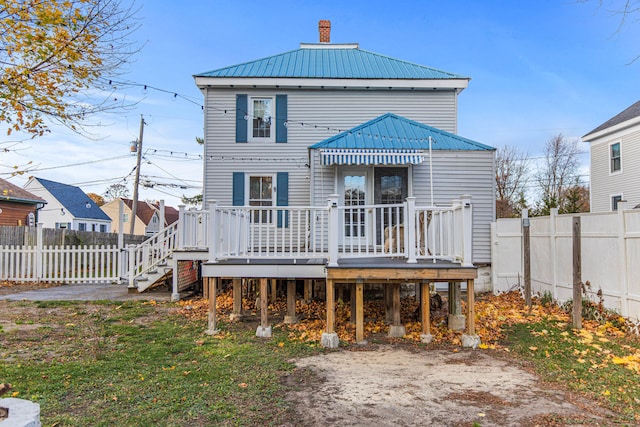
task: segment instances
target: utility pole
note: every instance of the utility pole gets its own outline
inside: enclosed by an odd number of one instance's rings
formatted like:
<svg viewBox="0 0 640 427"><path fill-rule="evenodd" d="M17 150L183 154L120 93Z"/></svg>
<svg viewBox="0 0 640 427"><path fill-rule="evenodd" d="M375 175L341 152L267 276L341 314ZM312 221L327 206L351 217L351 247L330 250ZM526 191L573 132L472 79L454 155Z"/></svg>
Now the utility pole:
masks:
<svg viewBox="0 0 640 427"><path fill-rule="evenodd" d="M134 234L134 228L137 214L138 192L142 152L142 148L144 125L145 123L142 115L141 115L139 135L136 146L137 146L137 162L134 185L132 205L132 215L130 225L130 234Z"/></svg>

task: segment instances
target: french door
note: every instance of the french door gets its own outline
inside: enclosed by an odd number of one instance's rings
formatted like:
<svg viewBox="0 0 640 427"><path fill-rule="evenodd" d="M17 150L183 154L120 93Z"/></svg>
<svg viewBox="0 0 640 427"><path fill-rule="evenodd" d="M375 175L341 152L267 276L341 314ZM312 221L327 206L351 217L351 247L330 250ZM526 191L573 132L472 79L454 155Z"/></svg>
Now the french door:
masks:
<svg viewBox="0 0 640 427"><path fill-rule="evenodd" d="M341 218L342 226L342 244L354 244L359 245L366 241L366 234L369 228L367 215L364 206L369 203L368 178L368 171L363 169L350 169L341 171L338 178L339 192L341 196L341 203L344 208L343 214Z"/></svg>

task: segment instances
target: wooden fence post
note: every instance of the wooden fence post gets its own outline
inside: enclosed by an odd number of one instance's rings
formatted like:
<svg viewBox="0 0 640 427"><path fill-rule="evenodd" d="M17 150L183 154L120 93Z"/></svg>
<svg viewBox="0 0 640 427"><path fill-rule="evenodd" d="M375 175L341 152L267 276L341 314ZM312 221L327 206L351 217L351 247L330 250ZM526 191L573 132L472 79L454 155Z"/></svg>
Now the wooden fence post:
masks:
<svg viewBox="0 0 640 427"><path fill-rule="evenodd" d="M523 208L522 216L523 238L523 251L524 285L524 295L525 303L530 310L532 306L531 283L531 270L530 247L530 220L528 216L528 210Z"/></svg>
<svg viewBox="0 0 640 427"><path fill-rule="evenodd" d="M573 231L572 235L573 239L573 299L572 324L574 329L582 329L582 290L581 267L581 224L580 217L573 217Z"/></svg>

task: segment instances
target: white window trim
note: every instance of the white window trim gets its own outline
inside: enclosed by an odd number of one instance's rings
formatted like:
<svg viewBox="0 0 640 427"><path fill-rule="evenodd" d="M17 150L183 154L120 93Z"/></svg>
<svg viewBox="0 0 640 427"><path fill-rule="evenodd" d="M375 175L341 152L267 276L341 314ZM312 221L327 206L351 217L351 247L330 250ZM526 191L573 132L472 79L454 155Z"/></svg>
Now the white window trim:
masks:
<svg viewBox="0 0 640 427"><path fill-rule="evenodd" d="M248 96L248 109L249 109L247 121L247 133L249 142L275 142L276 124L276 101L275 96ZM253 137L253 100L258 100L260 99L267 99L271 100L272 114L271 118L272 118L270 133L270 137ZM251 175L254 176L266 176L264 175Z"/></svg>
<svg viewBox="0 0 640 427"><path fill-rule="evenodd" d="M616 197L620 197L620 201L624 201L624 197L623 193L613 193L615 194L610 194L609 198L610 210L611 212L615 212L618 210L614 210L613 205L613 198Z"/></svg>
<svg viewBox="0 0 640 427"><path fill-rule="evenodd" d="M622 161L623 156L622 149L622 144L620 140L616 141L615 141L608 144L608 150L607 154L608 162L608 168L609 174L610 176L615 175L621 174L623 172ZM620 148L620 169L616 171L612 171L612 154L611 150L613 145L616 145L614 144L619 144Z"/></svg>

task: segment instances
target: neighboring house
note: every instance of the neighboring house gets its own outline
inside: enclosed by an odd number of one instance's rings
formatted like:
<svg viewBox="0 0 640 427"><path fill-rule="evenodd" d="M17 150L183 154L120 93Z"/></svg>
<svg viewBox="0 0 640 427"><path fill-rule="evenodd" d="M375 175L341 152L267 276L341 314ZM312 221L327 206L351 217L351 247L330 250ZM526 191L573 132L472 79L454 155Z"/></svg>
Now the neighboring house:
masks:
<svg viewBox="0 0 640 427"><path fill-rule="evenodd" d="M3 179L0 179L0 225L13 226L25 226L23 225L35 226L37 219L38 209L42 208L47 202L42 198L31 193Z"/></svg>
<svg viewBox="0 0 640 427"><path fill-rule="evenodd" d="M458 122L458 94L468 86L469 78L360 49L358 44L330 44L328 33L323 35L321 29L321 43L301 44L299 49L268 57L195 75L195 81L205 98L204 207L214 200L222 206L326 206L330 194L339 194L340 206L403 203L407 196L416 196L416 204L422 206L449 204L463 194L470 194L473 207L473 262L490 263L490 224L495 218L494 163L495 149L456 135ZM358 218L351 218L344 228L366 233L369 228L357 225ZM429 159L429 147L434 155Z"/></svg>
<svg viewBox="0 0 640 427"><path fill-rule="evenodd" d="M92 200L78 187L40 178L33 177L25 184L24 188L47 201L47 206L39 211L38 222L43 224L43 228L68 229L82 231L111 232L111 220L100 208L96 203Z"/></svg>
<svg viewBox="0 0 640 427"><path fill-rule="evenodd" d="M591 163L590 176L591 212L605 212L617 210L617 203L622 200L626 200L629 208L640 207L640 100L623 111L583 136L582 140L590 143Z"/></svg>
<svg viewBox="0 0 640 427"><path fill-rule="evenodd" d="M165 212L165 223L161 226L160 213L160 202L152 203L145 201L138 201L136 209L136 216L133 235L152 235L156 233L161 229L173 223L178 220L178 212L175 208L168 206L164 206ZM118 216L120 199L124 202L123 211L123 231L128 234L130 231L133 201L130 199L122 199L118 198L103 205L101 208L112 219L112 232L119 232L119 225Z"/></svg>

